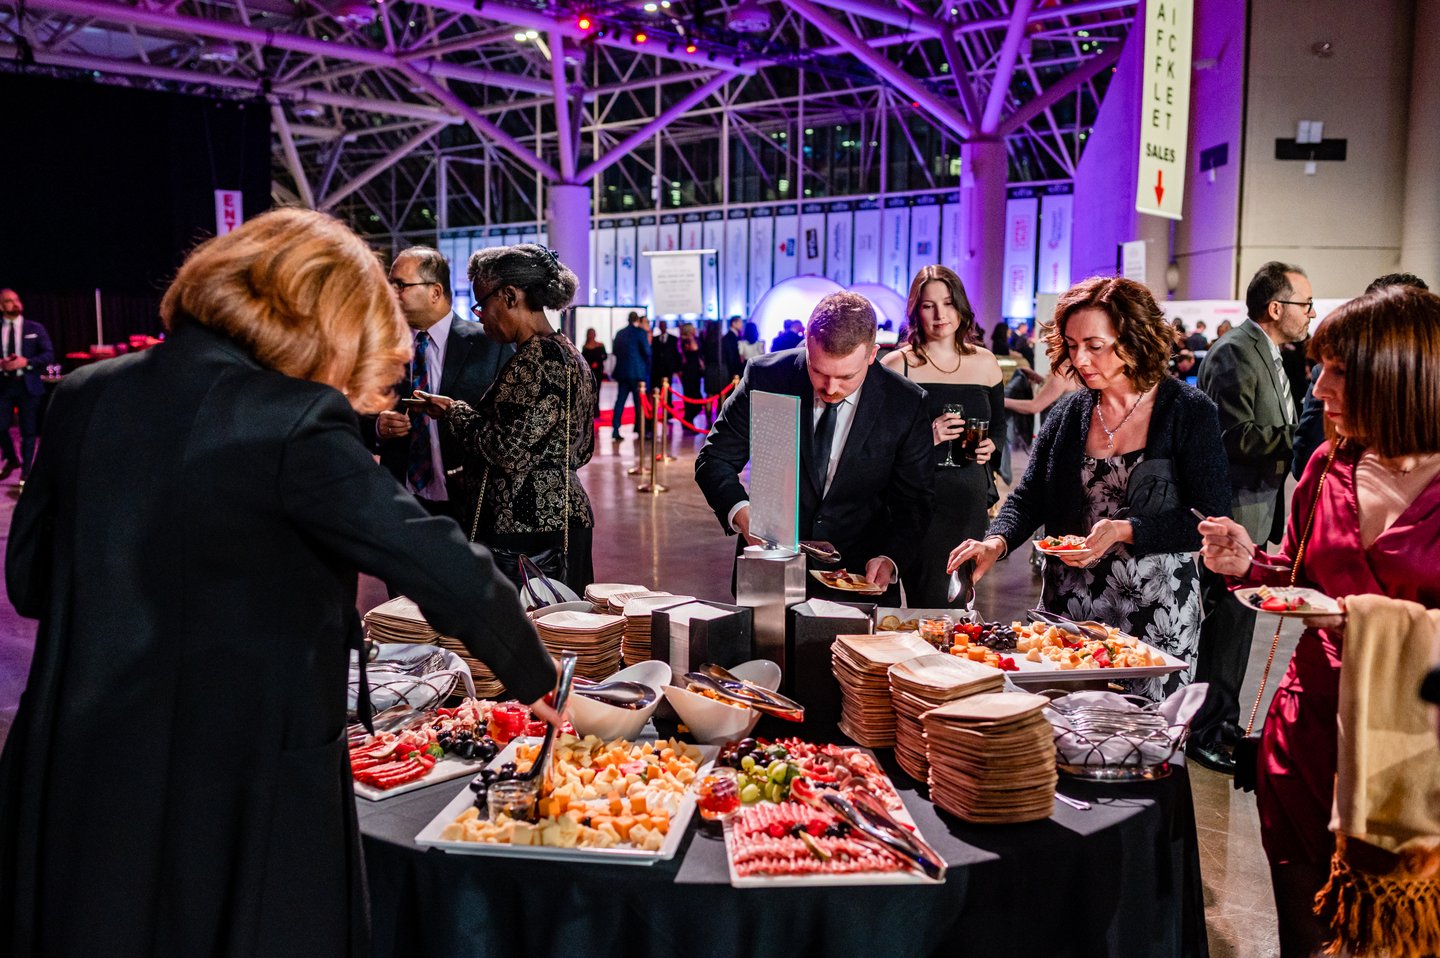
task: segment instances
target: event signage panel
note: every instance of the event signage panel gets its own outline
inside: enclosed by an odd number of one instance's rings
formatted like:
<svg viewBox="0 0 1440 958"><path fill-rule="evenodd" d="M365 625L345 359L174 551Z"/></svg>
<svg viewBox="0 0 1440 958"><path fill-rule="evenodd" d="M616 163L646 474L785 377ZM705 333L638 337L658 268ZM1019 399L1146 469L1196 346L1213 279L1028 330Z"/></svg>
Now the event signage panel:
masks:
<svg viewBox="0 0 1440 958"><path fill-rule="evenodd" d="M1032 195L1008 199L1006 205L1006 229L1004 263L1004 315L1008 318L1033 318L1034 270L1036 247L1036 234L1039 200Z"/></svg>
<svg viewBox="0 0 1440 958"><path fill-rule="evenodd" d="M216 220L216 235L221 236L225 235L237 228L244 221L243 208L243 192L238 190L224 190L216 189L214 193Z"/></svg>
<svg viewBox="0 0 1440 958"><path fill-rule="evenodd" d="M1140 124L1136 209L1140 212L1176 220L1182 217L1184 175L1186 170L1193 31L1193 0L1156 0L1145 5L1145 42Z"/></svg>

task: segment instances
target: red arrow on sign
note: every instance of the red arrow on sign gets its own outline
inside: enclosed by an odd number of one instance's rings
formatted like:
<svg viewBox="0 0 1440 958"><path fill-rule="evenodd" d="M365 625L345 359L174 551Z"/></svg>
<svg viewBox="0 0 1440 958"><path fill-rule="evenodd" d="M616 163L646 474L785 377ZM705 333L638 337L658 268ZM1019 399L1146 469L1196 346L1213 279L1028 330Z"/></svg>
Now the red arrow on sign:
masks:
<svg viewBox="0 0 1440 958"><path fill-rule="evenodd" d="M1157 200L1157 205L1160 205L1163 201L1164 190L1163 183L1163 170L1157 170L1157 181L1154 188Z"/></svg>

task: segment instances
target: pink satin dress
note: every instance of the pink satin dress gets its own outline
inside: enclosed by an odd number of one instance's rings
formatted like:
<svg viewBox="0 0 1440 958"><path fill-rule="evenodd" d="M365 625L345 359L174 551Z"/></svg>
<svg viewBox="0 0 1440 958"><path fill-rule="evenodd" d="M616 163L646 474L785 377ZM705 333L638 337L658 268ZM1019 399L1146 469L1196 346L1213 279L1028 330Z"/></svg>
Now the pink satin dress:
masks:
<svg viewBox="0 0 1440 958"><path fill-rule="evenodd" d="M1337 713L1344 633L1310 628L1303 633L1266 716L1262 736L1257 797L1263 844L1270 864L1328 863L1335 844L1329 829L1337 761ZM1440 478L1431 481L1409 506L1367 549L1362 544L1355 480L1360 451L1352 443L1338 452L1322 488L1320 480L1329 450L1328 443L1315 453L1295 492L1281 552L1271 557L1289 566L1298 546L1319 487L1320 499L1296 584L1315 588L1333 597L1372 593L1418 602L1429 608L1440 608ZM1244 584L1287 585L1288 573L1253 568ZM1413 688L1396 689L1396 694L1416 696L1424 675L1416 675Z"/></svg>

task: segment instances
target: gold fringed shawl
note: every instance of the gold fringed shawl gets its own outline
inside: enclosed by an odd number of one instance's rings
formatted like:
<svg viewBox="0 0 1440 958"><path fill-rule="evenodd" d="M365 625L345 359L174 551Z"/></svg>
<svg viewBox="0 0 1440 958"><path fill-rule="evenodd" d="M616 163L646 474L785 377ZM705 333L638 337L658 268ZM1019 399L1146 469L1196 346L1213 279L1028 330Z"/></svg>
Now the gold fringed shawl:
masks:
<svg viewBox="0 0 1440 958"><path fill-rule="evenodd" d="M1440 611L1428 611L1418 604L1377 595L1349 597L1340 694L1337 782L1331 828L1338 836L1328 884L1316 897L1316 912L1335 936L1326 953L1413 958L1440 954L1440 753L1432 710L1418 698L1419 683L1440 655Z"/></svg>

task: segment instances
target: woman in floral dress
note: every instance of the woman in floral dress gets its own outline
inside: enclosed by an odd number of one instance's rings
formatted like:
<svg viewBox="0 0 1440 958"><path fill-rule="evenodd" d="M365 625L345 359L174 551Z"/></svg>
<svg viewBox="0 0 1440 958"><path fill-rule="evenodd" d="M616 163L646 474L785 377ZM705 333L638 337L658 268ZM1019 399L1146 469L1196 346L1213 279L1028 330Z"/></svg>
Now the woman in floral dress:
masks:
<svg viewBox="0 0 1440 958"><path fill-rule="evenodd" d="M1200 542L1191 508L1212 516L1229 514L1229 480L1215 405L1201 392L1168 376L1171 330L1146 287L1126 279L1096 277L1081 283L1061 297L1045 338L1052 369L1079 381L1085 387L1058 401L1036 441L1025 476L1005 502L983 540L966 540L950 554L949 569L974 559L976 580L1043 526L1047 536L1084 536L1084 547L1062 557L1045 557L1041 607L1074 619L1103 621L1177 658L1193 663L1201 615L1195 552ZM1156 701L1190 681L1188 670L1158 678L1129 681L1130 691Z"/></svg>

